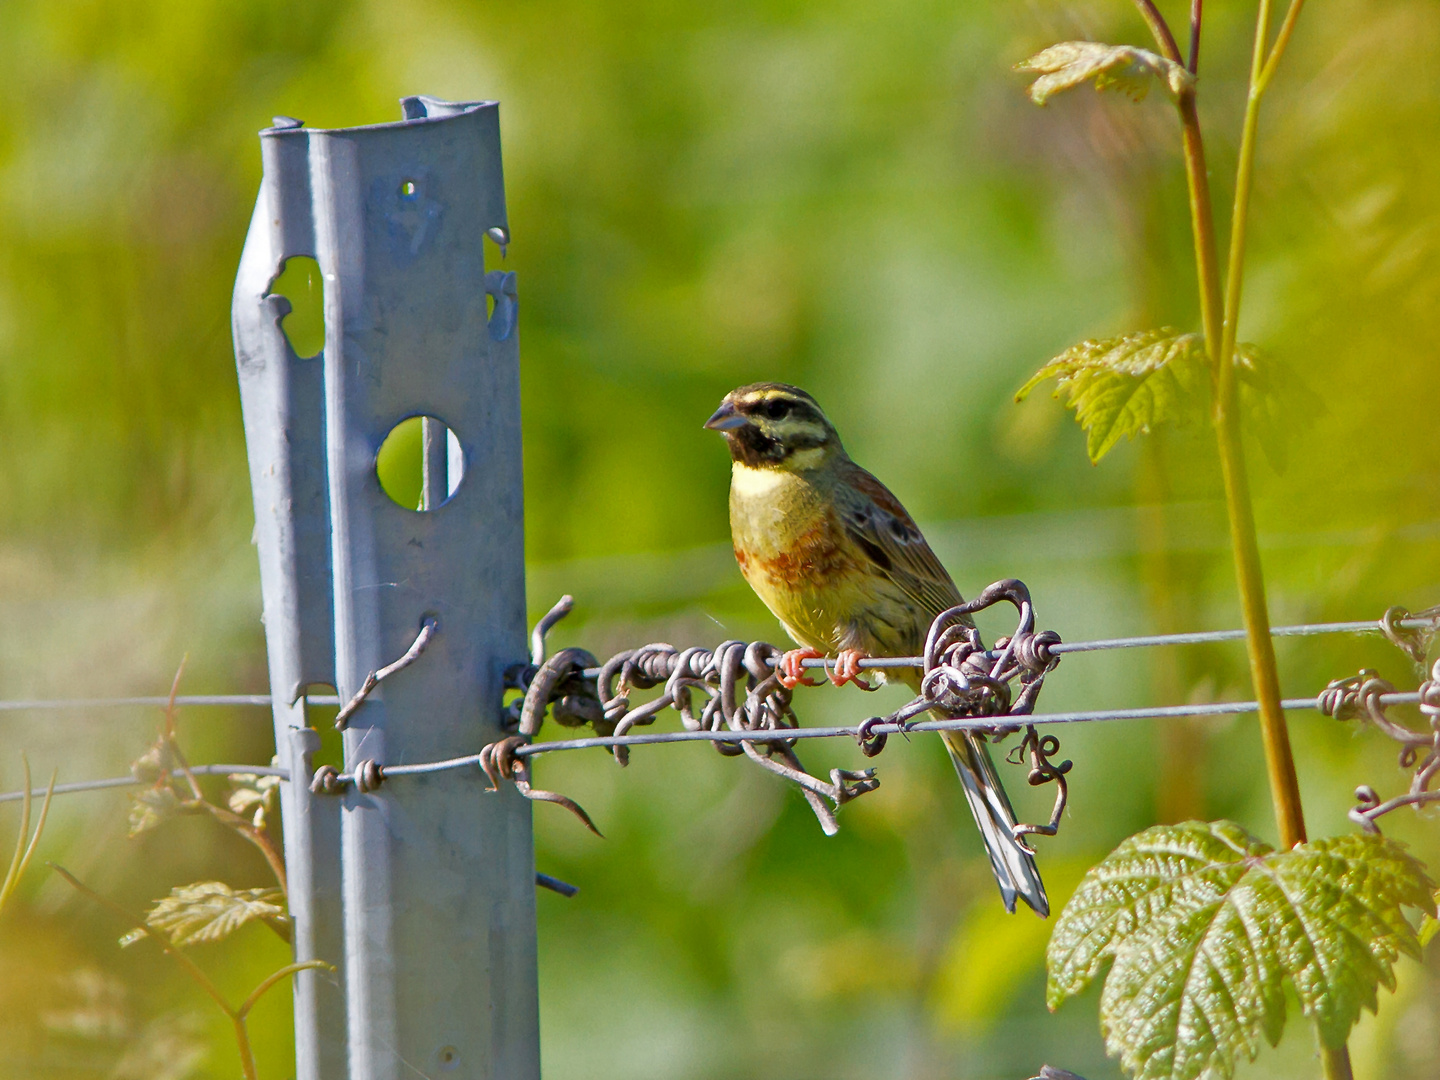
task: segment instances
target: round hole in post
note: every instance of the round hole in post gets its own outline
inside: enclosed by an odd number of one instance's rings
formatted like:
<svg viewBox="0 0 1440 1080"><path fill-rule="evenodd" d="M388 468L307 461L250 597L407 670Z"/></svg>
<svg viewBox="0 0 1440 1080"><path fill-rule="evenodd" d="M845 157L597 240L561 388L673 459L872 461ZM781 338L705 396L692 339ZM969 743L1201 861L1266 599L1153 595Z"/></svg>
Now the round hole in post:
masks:
<svg viewBox="0 0 1440 1080"><path fill-rule="evenodd" d="M452 1071L460 1065L460 1055L456 1047L447 1045L441 1048L437 1053L437 1064L442 1071Z"/></svg>
<svg viewBox="0 0 1440 1080"><path fill-rule="evenodd" d="M381 488L395 503L409 510L425 512L437 509L454 496L463 478L465 465L463 452L456 434L440 419L430 416L412 416L396 424L384 439L376 456L376 472Z"/></svg>

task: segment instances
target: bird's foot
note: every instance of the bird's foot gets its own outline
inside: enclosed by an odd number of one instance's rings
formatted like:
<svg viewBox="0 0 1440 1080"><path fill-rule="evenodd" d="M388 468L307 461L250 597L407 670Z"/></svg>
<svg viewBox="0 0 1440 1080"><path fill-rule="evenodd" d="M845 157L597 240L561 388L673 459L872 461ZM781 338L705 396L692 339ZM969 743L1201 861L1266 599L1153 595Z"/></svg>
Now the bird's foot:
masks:
<svg viewBox="0 0 1440 1080"><path fill-rule="evenodd" d="M860 678L859 662L869 657L860 649L841 649L837 656L833 673L826 671L835 687L842 687L847 683L852 682L866 692L876 690L876 686Z"/></svg>
<svg viewBox="0 0 1440 1080"><path fill-rule="evenodd" d="M815 686L819 684L804 674L802 660L823 658L824 654L816 649L805 647L787 651L782 655L777 666L779 680L786 689L792 689L797 685Z"/></svg>

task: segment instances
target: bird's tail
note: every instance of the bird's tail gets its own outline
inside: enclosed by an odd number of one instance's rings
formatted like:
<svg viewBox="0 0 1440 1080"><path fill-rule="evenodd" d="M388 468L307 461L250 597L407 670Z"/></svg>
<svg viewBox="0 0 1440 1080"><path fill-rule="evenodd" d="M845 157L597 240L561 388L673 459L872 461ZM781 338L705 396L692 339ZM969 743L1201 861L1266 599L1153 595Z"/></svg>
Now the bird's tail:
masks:
<svg viewBox="0 0 1440 1080"><path fill-rule="evenodd" d="M996 771L983 737L969 731L942 731L942 735L955 767L984 843L1007 910L1014 913L1017 896L1044 918L1049 914L1049 901L1034 858L1014 836L1016 817Z"/></svg>

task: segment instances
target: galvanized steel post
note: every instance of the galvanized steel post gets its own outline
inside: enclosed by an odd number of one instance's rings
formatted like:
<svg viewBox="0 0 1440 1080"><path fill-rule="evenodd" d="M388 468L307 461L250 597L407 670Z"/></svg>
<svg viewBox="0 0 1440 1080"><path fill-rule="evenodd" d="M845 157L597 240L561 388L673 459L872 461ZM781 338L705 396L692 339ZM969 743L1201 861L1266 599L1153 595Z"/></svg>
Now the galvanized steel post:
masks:
<svg viewBox="0 0 1440 1080"><path fill-rule="evenodd" d="M282 802L297 957L329 960L339 976L307 973L296 981L298 1080L387 1080L440 1073L486 1080L530 1080L539 1076L533 848L529 805L512 788L487 795L479 770L399 778L376 790L313 795L306 784L319 738L305 723L303 695L311 684L333 684L347 700L372 672L405 653L426 617L439 626L423 657L379 686L350 721L344 737L345 767L433 760L472 753L499 736L503 671L526 657L518 372L514 276L484 270L484 236L508 240L496 104L405 98L401 123L317 131L286 120L261 133L264 176L234 295L234 330L256 513L277 747L292 775ZM320 357L297 358L279 323L290 305L269 292L287 257L316 257L323 276L326 335ZM396 423L424 415L421 512L392 503L376 477L376 451Z"/></svg>

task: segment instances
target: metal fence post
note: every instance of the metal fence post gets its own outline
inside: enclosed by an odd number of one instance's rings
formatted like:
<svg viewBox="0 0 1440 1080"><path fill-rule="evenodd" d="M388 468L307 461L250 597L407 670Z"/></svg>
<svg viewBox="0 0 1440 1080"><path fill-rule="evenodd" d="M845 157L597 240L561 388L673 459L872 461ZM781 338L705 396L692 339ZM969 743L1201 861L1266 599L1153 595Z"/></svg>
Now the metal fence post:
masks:
<svg viewBox="0 0 1440 1080"><path fill-rule="evenodd" d="M313 797L306 782L319 735L307 726L303 693L314 684L334 685L333 583L325 454L323 359L297 357L279 323L291 305L268 290L288 257L315 254L306 139L280 136L299 127L297 123L277 121L277 127L262 134L263 180L236 281L232 318L256 521L254 540L258 549L277 755L295 780L281 785L281 806L293 943L297 960L324 959L338 968L334 978L311 970L294 977L297 1080L344 1077L346 1052L340 852L340 809L334 800Z"/></svg>
<svg viewBox="0 0 1440 1080"><path fill-rule="evenodd" d="M332 619L333 679L276 658L277 647L304 658L307 611L285 615L295 626L271 630L271 602L302 594L306 579L285 556L312 538L292 466L289 528L260 523L262 574L288 582L289 590L265 588L272 677L332 681L345 700L376 670L406 652L426 617L439 626L422 658L374 690L345 733L345 769L461 756L498 737L503 671L525 657L519 398L513 274L485 273L483 243L487 231L507 239L496 104L410 98L399 123L326 131L281 126L262 133L268 167L245 264L266 257L267 288L287 255L314 254L324 277L326 334L320 377L322 427L300 428L261 404L260 386L296 384L293 352L277 353L273 335L261 359L290 369L251 375L245 413L266 409L277 429L251 442L258 522L265 499L285 497L266 467L303 451L309 464L320 437ZM489 1080L532 1080L539 1076L533 851L529 805L513 789L487 795L475 770L399 778L368 792L352 785L340 796L301 796L298 772L286 806L339 807L343 898L344 1073L333 1065L318 1008L309 1016L297 994L297 1021L317 1047L315 1071L300 1076L385 1080L438 1073ZM438 418L458 438L458 460L439 425L425 424L428 468L421 513L392 503L379 486L375 463L380 442L399 421L416 414ZM312 226L309 250L295 236L252 255L253 236L291 207ZM247 381L237 283L237 342L243 389ZM275 681L278 729L288 683ZM253 280L241 266L247 304L256 304ZM317 869L324 861L313 830L309 855Z"/></svg>

